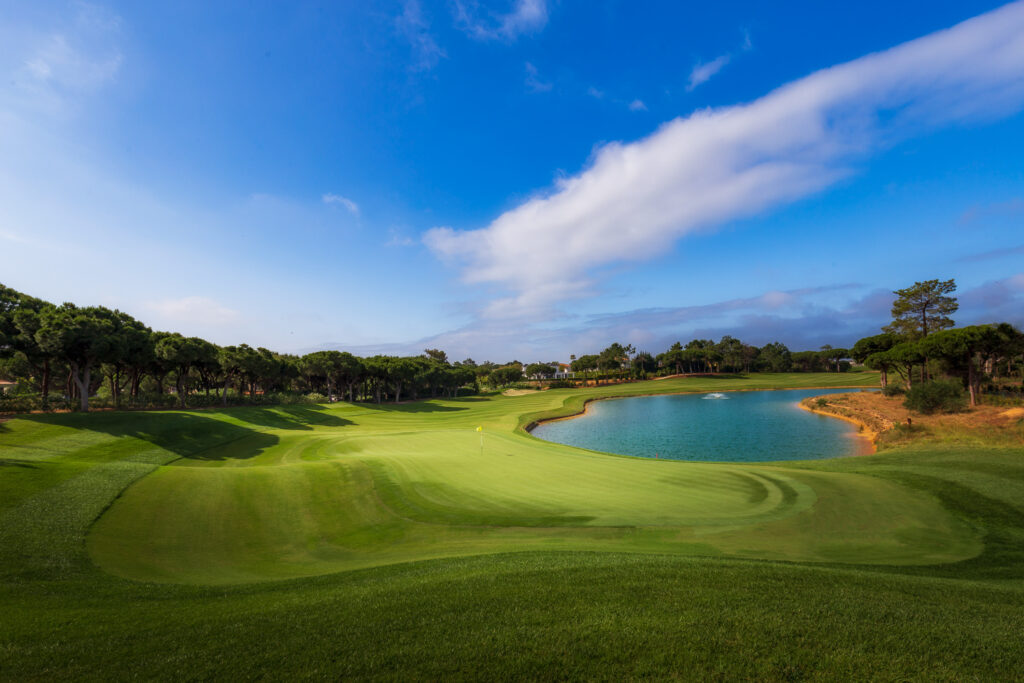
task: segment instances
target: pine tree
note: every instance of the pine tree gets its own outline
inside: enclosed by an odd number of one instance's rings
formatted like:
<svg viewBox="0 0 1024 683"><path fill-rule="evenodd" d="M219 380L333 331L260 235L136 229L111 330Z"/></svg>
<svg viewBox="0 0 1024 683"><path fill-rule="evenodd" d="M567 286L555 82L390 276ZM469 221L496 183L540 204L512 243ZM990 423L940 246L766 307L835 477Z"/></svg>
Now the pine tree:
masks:
<svg viewBox="0 0 1024 683"><path fill-rule="evenodd" d="M911 287L894 291L898 298L894 302L891 311L894 321L883 329L904 338L913 340L927 337L929 333L954 326L954 321L948 316L959 310L956 298L950 295L956 288L955 279L940 281L936 279L916 283Z"/></svg>

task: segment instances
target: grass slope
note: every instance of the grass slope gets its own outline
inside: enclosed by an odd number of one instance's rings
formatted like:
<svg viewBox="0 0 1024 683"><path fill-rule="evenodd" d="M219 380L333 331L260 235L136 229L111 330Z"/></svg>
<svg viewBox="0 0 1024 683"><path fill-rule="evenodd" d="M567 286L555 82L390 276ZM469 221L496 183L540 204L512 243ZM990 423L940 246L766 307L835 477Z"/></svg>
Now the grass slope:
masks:
<svg viewBox="0 0 1024 683"><path fill-rule="evenodd" d="M835 677L927 679L1024 676L1019 636L1024 623L1024 457L1020 449L943 444L860 458L766 465L698 464L610 456L542 442L520 429L538 416L577 412L589 396L872 383L872 375L787 375L734 379L683 379L518 396L420 402L396 406L248 408L223 411L31 416L0 423L0 678L172 677L569 677L723 676L786 679ZM476 426L484 425L485 447L481 455Z"/></svg>

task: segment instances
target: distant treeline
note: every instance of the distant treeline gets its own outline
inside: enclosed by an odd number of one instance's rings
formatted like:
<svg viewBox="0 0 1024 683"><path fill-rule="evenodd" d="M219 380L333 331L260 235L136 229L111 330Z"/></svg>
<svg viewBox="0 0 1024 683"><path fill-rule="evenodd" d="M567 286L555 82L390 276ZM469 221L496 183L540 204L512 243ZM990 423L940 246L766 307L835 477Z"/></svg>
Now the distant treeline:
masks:
<svg viewBox="0 0 1024 683"><path fill-rule="evenodd" d="M472 359L450 362L442 349L426 349L423 355L402 357L379 355L362 358L344 351L328 350L297 356L245 345L219 346L203 339L172 332L155 331L126 313L102 307L80 307L70 303L56 305L0 285L0 379L16 382L15 390L6 392L6 410L77 406L88 411L91 399L106 407L200 406L302 400L334 400L337 395L352 401L382 401L476 392L481 386L503 388L528 378L541 379L559 377L559 363L476 363ZM678 343L656 357L615 342L599 354L573 357L570 372L583 379L618 380L676 373L844 370L845 348L792 353L780 342L757 348L726 336L719 342L695 340L683 347ZM562 382L570 383L563 371Z"/></svg>
<svg viewBox="0 0 1024 683"><path fill-rule="evenodd" d="M482 387L502 388L527 380L568 387L583 381L621 381L674 374L847 371L850 357L882 372L883 386L890 371L898 372L909 387L916 367L924 380L936 372L963 376L973 401L983 379L1001 371L1010 375L1021 368L1021 333L1008 324L949 330L953 323L946 315L957 308L934 292L922 294L925 304L896 315L907 290L897 291L893 323L885 334L860 340L853 349L825 347L815 351L791 351L779 341L756 347L728 335L718 341L695 339L683 346L679 341L658 356L616 342L597 354L571 357L568 369L556 362L545 363L449 361L443 350L427 348L421 356L359 356L329 349L298 356L245 345L219 346L203 339L154 330L124 312L101 307L81 307L68 303L56 305L0 285L0 379L15 383L0 406L5 411L72 407L88 411L91 399L106 407L178 407L297 401L390 401L474 393ZM951 287L953 282L928 281L914 286ZM946 308L936 313L936 301Z"/></svg>
<svg viewBox="0 0 1024 683"><path fill-rule="evenodd" d="M633 346L614 343L598 354L574 357L569 365L571 371L585 377L600 375L628 377L640 379L652 376L675 374L774 372L839 372L848 370L851 364L842 360L849 358L849 349L826 346L816 351L791 351L781 342L772 342L759 348L727 335L717 342L707 339L695 339L683 346L681 342L674 343L668 350L655 356L645 351L636 352ZM534 377L533 366L528 366L526 375Z"/></svg>

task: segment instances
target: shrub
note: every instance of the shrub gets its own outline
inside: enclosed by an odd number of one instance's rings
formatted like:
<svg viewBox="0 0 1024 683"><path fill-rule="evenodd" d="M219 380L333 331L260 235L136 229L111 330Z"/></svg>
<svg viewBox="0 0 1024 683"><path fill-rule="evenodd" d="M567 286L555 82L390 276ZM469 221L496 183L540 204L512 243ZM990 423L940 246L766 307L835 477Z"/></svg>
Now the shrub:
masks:
<svg viewBox="0 0 1024 683"><path fill-rule="evenodd" d="M548 387L552 389L567 388L571 388L575 387L575 383L562 379L558 379L560 380L555 380L547 384Z"/></svg>
<svg viewBox="0 0 1024 683"><path fill-rule="evenodd" d="M819 407L826 407L828 404L828 400L824 398L818 398L816 401L816 406Z"/></svg>
<svg viewBox="0 0 1024 683"><path fill-rule="evenodd" d="M964 390L961 382L954 380L935 380L930 382L915 385L906 394L904 406L910 410L924 414L932 414L937 412L950 413L966 410L966 399Z"/></svg>
<svg viewBox="0 0 1024 683"><path fill-rule="evenodd" d="M893 384L889 384L882 389L882 394L887 397L903 396L906 393L904 389L901 385Z"/></svg>
<svg viewBox="0 0 1024 683"><path fill-rule="evenodd" d="M72 403L58 394L51 394L48 400L44 402L39 394L6 394L0 393L0 414L8 414L27 413L35 411L67 410Z"/></svg>

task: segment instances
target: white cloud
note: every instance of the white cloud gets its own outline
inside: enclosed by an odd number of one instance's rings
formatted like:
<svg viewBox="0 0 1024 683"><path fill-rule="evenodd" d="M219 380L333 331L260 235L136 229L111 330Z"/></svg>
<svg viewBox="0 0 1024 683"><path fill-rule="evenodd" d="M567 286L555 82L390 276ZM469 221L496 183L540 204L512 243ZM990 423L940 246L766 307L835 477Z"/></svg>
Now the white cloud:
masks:
<svg viewBox="0 0 1024 683"><path fill-rule="evenodd" d="M232 325L238 322L241 316L238 311L225 307L211 298L200 296L191 296L175 299L167 299L145 302L144 307L159 318L158 323L173 325L212 325L217 326Z"/></svg>
<svg viewBox="0 0 1024 683"><path fill-rule="evenodd" d="M360 210L356 202L346 197L332 193L327 193L322 196L323 203L330 205L337 204L342 206L355 216L359 216Z"/></svg>
<svg viewBox="0 0 1024 683"><path fill-rule="evenodd" d="M725 67L731 60L731 54L724 54L709 62L696 64L691 71L686 89L689 92L710 79Z"/></svg>
<svg viewBox="0 0 1024 683"><path fill-rule="evenodd" d="M411 237L400 234L398 230L393 228L389 230L389 239L384 244L385 247L403 247L414 246L418 242Z"/></svg>
<svg viewBox="0 0 1024 683"><path fill-rule="evenodd" d="M605 96L605 92L600 90L593 86L590 86L587 91L588 95L597 99L601 99Z"/></svg>
<svg viewBox="0 0 1024 683"><path fill-rule="evenodd" d="M643 260L661 253L679 237L818 192L851 172L851 164L890 144L942 125L991 118L1019 110L1024 99L1024 3L1018 2L917 40L816 73L782 87L750 104L699 112L667 122L649 137L628 144L610 143L597 150L588 169L558 182L548 194L530 199L500 216L485 228L461 232L442 226L428 231L423 240L439 257L464 264L464 281L477 284L488 283L503 291L484 312L490 316L538 315L560 301L588 295L597 268L618 262Z"/></svg>
<svg viewBox="0 0 1024 683"><path fill-rule="evenodd" d="M537 32L544 28L548 19L547 5L546 0L515 0L509 12L501 14L490 11L481 11L477 0L454 0L456 25L474 39L486 41L493 40L502 40L511 41L523 34Z"/></svg>
<svg viewBox="0 0 1024 683"><path fill-rule="evenodd" d="M430 26L429 21L424 17L419 0L406 0L402 14L397 17L395 21L398 32L408 40L412 48L413 56L413 61L410 68L415 71L427 71L435 67L440 60L447 57L446 53L438 44L429 30Z"/></svg>
<svg viewBox="0 0 1024 683"><path fill-rule="evenodd" d="M630 111L647 111L647 107L643 101L639 99L635 99L629 103L628 107Z"/></svg>
<svg viewBox="0 0 1024 683"><path fill-rule="evenodd" d="M6 87L0 89L0 105L33 113L60 114L84 95L91 94L114 80L121 69L124 57L118 47L121 19L105 10L80 2L75 9L43 29L33 26L0 25L0 43L5 47L0 53L0 80Z"/></svg>
<svg viewBox="0 0 1024 683"><path fill-rule="evenodd" d="M526 62L525 67L526 75L525 80L525 84L530 91L536 93L550 91L553 87L553 83L543 80L539 77L537 68L531 62Z"/></svg>

